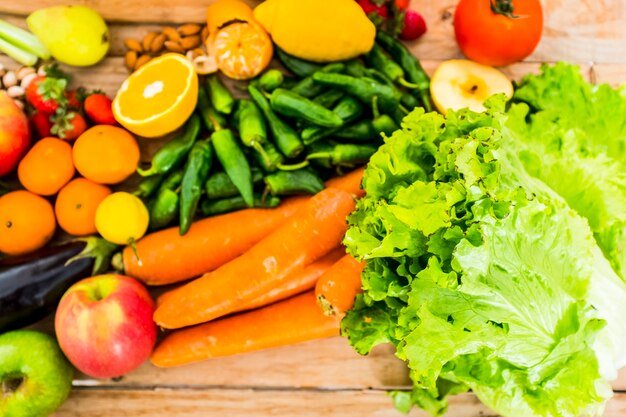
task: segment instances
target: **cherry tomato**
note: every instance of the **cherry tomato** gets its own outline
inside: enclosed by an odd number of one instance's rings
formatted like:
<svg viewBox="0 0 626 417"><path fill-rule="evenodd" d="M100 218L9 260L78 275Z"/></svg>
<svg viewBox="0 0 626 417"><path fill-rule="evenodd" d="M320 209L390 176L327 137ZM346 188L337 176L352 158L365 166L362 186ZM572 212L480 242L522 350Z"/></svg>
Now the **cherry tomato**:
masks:
<svg viewBox="0 0 626 417"><path fill-rule="evenodd" d="M366 14L375 13L384 18L388 18L388 10L385 4L381 6L376 5L370 0L357 0L358 4L359 4Z"/></svg>
<svg viewBox="0 0 626 417"><path fill-rule="evenodd" d="M454 17L454 25L457 42L464 55L475 61L486 65L497 66L508 65L523 59L533 52L540 40L543 26L543 15L540 0L461 0L457 6Z"/></svg>

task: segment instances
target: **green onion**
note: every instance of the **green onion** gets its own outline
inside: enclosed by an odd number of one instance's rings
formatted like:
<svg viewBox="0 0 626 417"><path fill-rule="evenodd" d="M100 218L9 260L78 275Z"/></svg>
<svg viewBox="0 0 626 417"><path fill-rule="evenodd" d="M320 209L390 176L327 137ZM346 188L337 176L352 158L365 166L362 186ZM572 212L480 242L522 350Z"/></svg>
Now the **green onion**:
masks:
<svg viewBox="0 0 626 417"><path fill-rule="evenodd" d="M35 35L19 27L0 19L0 37L9 43L29 54L34 55L45 60L50 59L51 55L47 49Z"/></svg>
<svg viewBox="0 0 626 417"><path fill-rule="evenodd" d="M0 39L0 50L13 59L23 65L31 67L35 65L38 60L37 56L23 50L1 38Z"/></svg>

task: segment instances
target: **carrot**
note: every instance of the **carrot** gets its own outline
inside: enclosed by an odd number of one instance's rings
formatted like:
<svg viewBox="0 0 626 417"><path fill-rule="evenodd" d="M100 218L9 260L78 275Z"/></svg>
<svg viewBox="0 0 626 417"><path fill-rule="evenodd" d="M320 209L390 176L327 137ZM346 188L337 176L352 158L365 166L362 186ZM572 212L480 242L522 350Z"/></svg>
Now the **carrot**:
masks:
<svg viewBox="0 0 626 417"><path fill-rule="evenodd" d="M359 262L349 255L345 255L326 271L318 280L315 289L316 298L325 315L333 316L341 316L353 306L355 297L362 290L361 283L361 273L365 266L365 262Z"/></svg>
<svg viewBox="0 0 626 417"><path fill-rule="evenodd" d="M136 243L138 258L131 247L126 247L120 256L115 259L117 269L150 285L165 285L191 279L213 270L242 254L282 224L307 202L308 197L296 197L285 200L279 207L272 209L248 209L200 220L194 223L186 236L179 236L178 226L147 235ZM331 179L325 183L330 188L337 188L361 197L364 193L360 188L364 168L359 168L343 176Z"/></svg>
<svg viewBox="0 0 626 417"><path fill-rule="evenodd" d="M340 189L344 191L349 192L358 198L365 196L365 190L362 189L361 186L365 167L360 167L342 176L333 178L326 181L325 185L329 188L335 188Z"/></svg>
<svg viewBox="0 0 626 417"><path fill-rule="evenodd" d="M315 339L339 335L340 318L325 316L320 310L312 290L300 295L268 306L260 309L227 317L197 326L172 332L156 347L151 357L151 362L158 367L170 367L187 364L213 358L254 351L274 347L288 345Z"/></svg>
<svg viewBox="0 0 626 417"><path fill-rule="evenodd" d="M215 269L242 254L278 227L308 201L305 196L285 200L279 207L272 209L248 209L208 218L195 222L185 236L179 236L178 226L147 235L136 243L137 257L130 246L122 251L122 265L115 268L123 270L125 274L138 279L149 285L165 285L193 278Z"/></svg>
<svg viewBox="0 0 626 417"><path fill-rule="evenodd" d="M241 308L241 310L248 310L261 307L293 296L315 288L315 285L319 277L323 275L335 262L345 255L345 248L341 247L330 252L326 255L315 262L306 266L302 269L289 275L282 285L267 292L254 299L247 305Z"/></svg>
<svg viewBox="0 0 626 417"><path fill-rule="evenodd" d="M245 253L215 270L173 291L155 311L154 318L157 324L165 328L178 328L208 321L240 309L264 293L282 285L290 274L317 260L339 245L347 229L346 217L354 208L355 204L351 195L344 191L330 188L322 191L313 197L293 216L284 224Z"/></svg>

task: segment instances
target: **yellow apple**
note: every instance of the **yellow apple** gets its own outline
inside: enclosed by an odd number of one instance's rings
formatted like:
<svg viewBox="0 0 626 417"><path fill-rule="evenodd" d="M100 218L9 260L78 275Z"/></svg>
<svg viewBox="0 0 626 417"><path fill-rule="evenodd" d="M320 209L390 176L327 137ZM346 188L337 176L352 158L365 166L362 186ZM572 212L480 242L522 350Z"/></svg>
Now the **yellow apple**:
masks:
<svg viewBox="0 0 626 417"><path fill-rule="evenodd" d="M430 88L433 101L438 110L445 115L449 109L456 110L466 107L477 112L481 112L485 110L483 105L484 101L494 94L503 93L509 98L513 95L513 86L510 80L501 72L493 67L487 66L468 60L450 60L442 63L437 69L433 75Z"/></svg>

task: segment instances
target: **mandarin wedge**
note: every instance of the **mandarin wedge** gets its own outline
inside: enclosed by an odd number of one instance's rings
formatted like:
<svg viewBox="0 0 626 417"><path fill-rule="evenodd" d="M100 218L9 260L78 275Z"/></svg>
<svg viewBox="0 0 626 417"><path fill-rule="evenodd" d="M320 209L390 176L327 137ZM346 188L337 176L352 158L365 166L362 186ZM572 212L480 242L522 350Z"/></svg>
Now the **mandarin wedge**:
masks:
<svg viewBox="0 0 626 417"><path fill-rule="evenodd" d="M131 75L122 85L113 102L113 112L116 120L127 129L137 135L148 138L161 137L173 131L182 126L192 113L196 105L198 89L198 78L191 62L181 55L173 53L168 53L152 60Z"/></svg>
<svg viewBox="0 0 626 417"><path fill-rule="evenodd" d="M254 22L237 22L225 26L209 39L209 50L216 58L218 68L229 78L238 79L251 79L260 74L270 63L273 53L272 41L267 33L261 26Z"/></svg>

